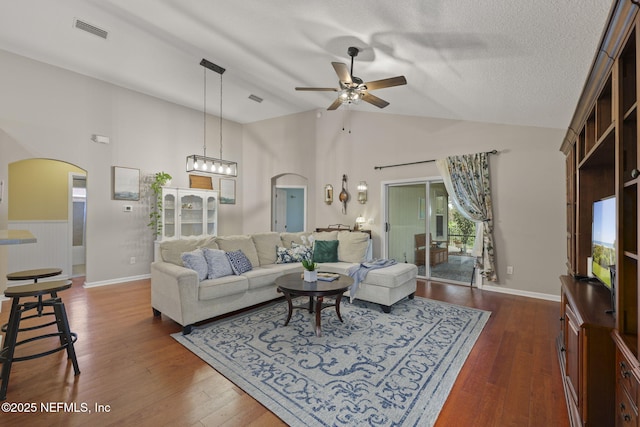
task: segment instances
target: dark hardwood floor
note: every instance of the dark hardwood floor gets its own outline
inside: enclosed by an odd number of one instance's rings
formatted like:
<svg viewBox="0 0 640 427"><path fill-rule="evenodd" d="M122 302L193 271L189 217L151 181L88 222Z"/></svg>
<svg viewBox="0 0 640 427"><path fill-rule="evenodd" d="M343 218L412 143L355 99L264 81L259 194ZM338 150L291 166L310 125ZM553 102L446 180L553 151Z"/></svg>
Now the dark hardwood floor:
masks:
<svg viewBox="0 0 640 427"><path fill-rule="evenodd" d="M162 426L284 426L276 416L171 338L169 334L181 331L181 327L165 317L154 318L151 312L148 280L88 289L81 288L81 279L75 279L72 289L59 293L66 305L72 330L79 335L76 347L81 373L76 378L64 352L29 361L18 362L13 365L6 402L10 403L10 409L21 409L23 413L0 412L0 426ZM492 315L466 362L440 415L436 426L569 426L555 344L559 328L559 303L482 291L460 286L419 282L417 295L491 311ZM55 341L23 345L20 354L55 345ZM0 325L7 322L11 302L2 302ZM57 402L75 403L77 412L70 412L74 407L57 406ZM35 404L35 413L24 413L26 404ZM43 404L59 412L44 412ZM96 411L96 405L102 405L102 411Z"/></svg>

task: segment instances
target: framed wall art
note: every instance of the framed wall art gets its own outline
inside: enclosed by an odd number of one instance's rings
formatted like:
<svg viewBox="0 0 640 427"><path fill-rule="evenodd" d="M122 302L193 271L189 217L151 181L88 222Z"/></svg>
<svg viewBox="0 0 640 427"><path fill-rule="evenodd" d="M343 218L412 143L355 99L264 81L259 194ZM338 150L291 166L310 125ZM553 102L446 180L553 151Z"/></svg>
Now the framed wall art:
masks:
<svg viewBox="0 0 640 427"><path fill-rule="evenodd" d="M120 200L137 201L140 197L140 169L112 166L113 184L113 200Z"/></svg>
<svg viewBox="0 0 640 427"><path fill-rule="evenodd" d="M212 182L212 178L208 176L202 176L190 174L189 177L189 182L190 188L208 189L212 190L213 188Z"/></svg>
<svg viewBox="0 0 640 427"><path fill-rule="evenodd" d="M236 204L236 189L235 187L236 183L234 179L220 178L220 191L219 198L220 204Z"/></svg>

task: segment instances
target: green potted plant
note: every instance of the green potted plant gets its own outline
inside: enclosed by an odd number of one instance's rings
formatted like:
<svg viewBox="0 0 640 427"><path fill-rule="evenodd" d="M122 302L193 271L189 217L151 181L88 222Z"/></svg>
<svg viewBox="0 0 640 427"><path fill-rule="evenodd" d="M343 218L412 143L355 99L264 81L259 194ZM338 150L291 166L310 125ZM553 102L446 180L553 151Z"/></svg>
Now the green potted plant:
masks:
<svg viewBox="0 0 640 427"><path fill-rule="evenodd" d="M172 179L172 176L164 172L158 172L154 175L154 179L151 183L150 187L153 194L153 198L152 202L154 205L149 215L150 221L148 225L153 231L155 236L161 234L162 228L162 220L161 222L163 208L162 191L163 186Z"/></svg>
<svg viewBox="0 0 640 427"><path fill-rule="evenodd" d="M301 261L304 269L304 281L309 282L317 282L317 264L311 260L305 258Z"/></svg>

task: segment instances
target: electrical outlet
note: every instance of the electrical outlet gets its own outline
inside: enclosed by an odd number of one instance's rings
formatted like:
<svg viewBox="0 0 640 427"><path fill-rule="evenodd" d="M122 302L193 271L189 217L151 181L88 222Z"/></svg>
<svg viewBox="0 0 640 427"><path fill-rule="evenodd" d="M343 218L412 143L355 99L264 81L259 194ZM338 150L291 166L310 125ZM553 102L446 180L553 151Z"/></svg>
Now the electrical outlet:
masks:
<svg viewBox="0 0 640 427"><path fill-rule="evenodd" d="M132 205L124 205L123 207L123 211L126 212L132 212L133 210L133 209Z"/></svg>
<svg viewBox="0 0 640 427"><path fill-rule="evenodd" d="M130 264L134 264L136 263L136 259L135 257L131 257L130 260Z"/></svg>
<svg viewBox="0 0 640 427"><path fill-rule="evenodd" d="M513 273L513 266L507 266L506 272L508 275L512 275Z"/></svg>

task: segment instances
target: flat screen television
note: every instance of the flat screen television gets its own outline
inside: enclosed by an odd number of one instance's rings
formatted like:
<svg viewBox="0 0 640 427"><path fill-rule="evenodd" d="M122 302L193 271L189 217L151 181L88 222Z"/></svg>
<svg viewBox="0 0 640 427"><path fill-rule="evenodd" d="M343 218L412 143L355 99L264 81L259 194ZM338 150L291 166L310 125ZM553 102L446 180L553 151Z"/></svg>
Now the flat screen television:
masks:
<svg viewBox="0 0 640 427"><path fill-rule="evenodd" d="M592 272L595 277L608 288L613 291L614 284L612 281L615 276L616 252L615 244L616 242L616 201L615 197L611 197L594 202L593 207L592 249Z"/></svg>

